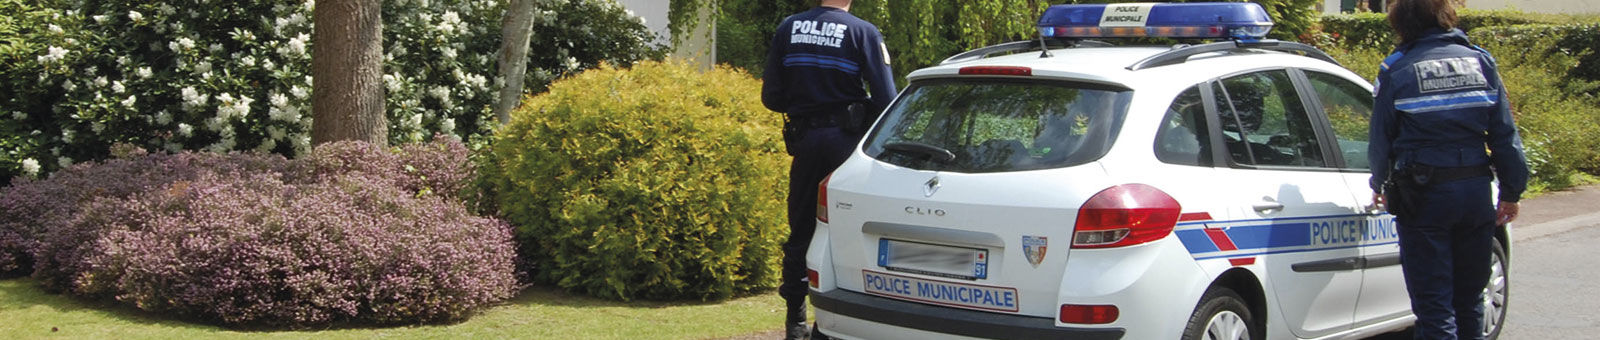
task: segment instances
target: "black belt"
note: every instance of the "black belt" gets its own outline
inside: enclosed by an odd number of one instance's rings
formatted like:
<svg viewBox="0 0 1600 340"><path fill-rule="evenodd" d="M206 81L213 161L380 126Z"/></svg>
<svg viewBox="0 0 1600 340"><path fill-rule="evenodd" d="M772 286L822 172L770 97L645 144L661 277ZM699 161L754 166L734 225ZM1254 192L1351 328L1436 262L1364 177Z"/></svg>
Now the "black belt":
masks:
<svg viewBox="0 0 1600 340"><path fill-rule="evenodd" d="M1423 165L1413 165L1411 172L1415 175L1424 176L1425 179L1418 182L1424 181L1427 183L1439 183L1468 178L1487 176L1493 176L1493 171L1488 165L1457 167L1435 167Z"/></svg>
<svg viewBox="0 0 1600 340"><path fill-rule="evenodd" d="M837 114L827 113L816 113L804 115L790 115L788 118L793 127L810 129L819 128L828 128L840 126L836 120Z"/></svg>

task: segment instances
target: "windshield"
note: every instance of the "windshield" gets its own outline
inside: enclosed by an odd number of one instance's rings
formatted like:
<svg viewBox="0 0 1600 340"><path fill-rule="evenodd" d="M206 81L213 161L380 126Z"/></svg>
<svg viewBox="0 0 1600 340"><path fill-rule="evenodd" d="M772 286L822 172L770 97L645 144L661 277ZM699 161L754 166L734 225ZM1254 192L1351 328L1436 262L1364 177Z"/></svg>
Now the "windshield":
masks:
<svg viewBox="0 0 1600 340"><path fill-rule="evenodd" d="M915 83L904 92L871 134L865 148L867 154L881 161L914 169L971 173L1017 171L1065 167L1094 161L1104 155L1114 139L1131 98L1131 91L1102 86L1055 81L1050 82L987 80L940 80Z"/></svg>

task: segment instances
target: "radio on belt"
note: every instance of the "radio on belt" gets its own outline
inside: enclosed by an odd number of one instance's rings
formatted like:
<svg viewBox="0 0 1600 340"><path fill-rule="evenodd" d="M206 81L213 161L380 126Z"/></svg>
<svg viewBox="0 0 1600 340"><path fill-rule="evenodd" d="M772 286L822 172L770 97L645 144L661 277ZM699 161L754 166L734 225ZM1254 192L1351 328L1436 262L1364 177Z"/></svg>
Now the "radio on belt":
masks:
<svg viewBox="0 0 1600 340"><path fill-rule="evenodd" d="M1041 36L1071 38L1112 37L1227 38L1245 40L1263 39L1273 24L1267 13L1260 5L1253 3L1125 3L1111 4L1056 5L1048 8L1037 23Z"/></svg>

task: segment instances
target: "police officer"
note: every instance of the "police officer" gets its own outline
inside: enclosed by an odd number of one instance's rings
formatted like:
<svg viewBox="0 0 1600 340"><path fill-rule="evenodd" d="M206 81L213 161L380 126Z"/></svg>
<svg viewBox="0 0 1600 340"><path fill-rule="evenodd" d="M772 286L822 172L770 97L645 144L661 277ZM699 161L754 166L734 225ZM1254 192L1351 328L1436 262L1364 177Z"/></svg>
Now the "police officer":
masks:
<svg viewBox="0 0 1600 340"><path fill-rule="evenodd" d="M1384 61L1377 78L1374 110L1370 126L1369 162L1373 164L1371 182L1375 202L1385 204L1398 218L1402 267L1416 320L1416 339L1480 339L1484 338L1483 292L1489 276L1495 225L1511 222L1517 216L1519 200L1529 175L1521 142L1512 118L1508 97L1497 72L1494 59L1482 49L1470 44L1463 32L1455 28L1457 18L1449 0L1398 0L1391 4L1387 19L1401 38L1401 44ZM1499 177L1498 208L1491 194L1491 177Z"/></svg>
<svg viewBox="0 0 1600 340"><path fill-rule="evenodd" d="M807 338L805 298L807 294L805 255L815 228L818 184L844 161L861 137L865 126L892 101L896 91L887 51L880 33L875 26L848 13L851 0L822 0L819 7L785 18L778 26L768 53L762 93L763 103L771 110L785 114L784 140L792 157L788 203L790 234L783 247L782 280L779 293L787 302L786 324L787 338ZM850 114L852 104L858 108L855 115ZM870 96L863 83L870 84Z"/></svg>

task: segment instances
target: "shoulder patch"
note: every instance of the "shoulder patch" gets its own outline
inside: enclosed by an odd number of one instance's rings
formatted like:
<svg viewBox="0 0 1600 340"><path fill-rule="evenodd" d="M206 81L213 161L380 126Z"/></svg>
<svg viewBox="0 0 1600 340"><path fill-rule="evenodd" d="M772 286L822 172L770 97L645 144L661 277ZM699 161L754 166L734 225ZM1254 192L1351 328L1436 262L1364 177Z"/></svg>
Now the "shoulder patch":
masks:
<svg viewBox="0 0 1600 340"><path fill-rule="evenodd" d="M1381 63L1380 66L1380 72L1386 72L1393 63L1396 62L1403 57L1404 53L1400 51L1397 51L1386 57Z"/></svg>

